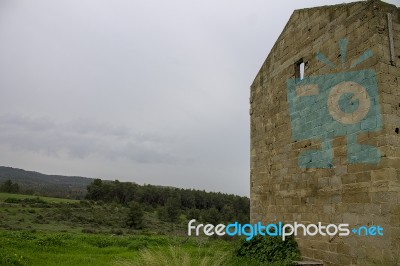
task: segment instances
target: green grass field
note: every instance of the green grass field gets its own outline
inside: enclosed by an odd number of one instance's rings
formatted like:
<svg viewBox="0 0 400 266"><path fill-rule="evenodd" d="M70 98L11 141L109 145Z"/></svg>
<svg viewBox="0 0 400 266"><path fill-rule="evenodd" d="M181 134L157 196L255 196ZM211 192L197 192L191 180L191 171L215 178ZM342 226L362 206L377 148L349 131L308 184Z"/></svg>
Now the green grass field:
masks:
<svg viewBox="0 0 400 266"><path fill-rule="evenodd" d="M79 233L59 233L20 231L1 231L0 232L0 265L244 265L259 265L258 263L243 259L236 258L232 255L235 242L202 238L194 238L188 239L181 237L159 236L146 236L142 235L130 236L107 235L101 234L95 235Z"/></svg>
<svg viewBox="0 0 400 266"><path fill-rule="evenodd" d="M201 237L186 238L186 221L179 223L172 226L157 219L154 212L146 212L145 219L146 227L142 230L132 230L126 226L124 220L128 210L119 204L106 204L99 202L84 201L13 194L0 193L0 265L244 265L258 265L257 263L234 257L233 252L237 242Z"/></svg>
<svg viewBox="0 0 400 266"><path fill-rule="evenodd" d="M39 196L30 195L14 194L4 193L0 193L0 202L4 202L7 198L26 199L35 199ZM79 203L79 200L66 199L62 198L43 197L39 197L40 199L41 199L49 203Z"/></svg>
<svg viewBox="0 0 400 266"><path fill-rule="evenodd" d="M134 230L129 229L126 225L126 219L129 208L116 204L107 204L100 202L74 200L23 195L14 194L0 193L0 229L23 230L30 230L34 229L44 231L53 231L57 232L62 231L75 232L104 233L134 233ZM156 216L154 211L145 213L145 231L152 231L155 233L170 233L171 228L170 224L160 221ZM182 216L182 222L174 226L177 232L182 231L185 225Z"/></svg>

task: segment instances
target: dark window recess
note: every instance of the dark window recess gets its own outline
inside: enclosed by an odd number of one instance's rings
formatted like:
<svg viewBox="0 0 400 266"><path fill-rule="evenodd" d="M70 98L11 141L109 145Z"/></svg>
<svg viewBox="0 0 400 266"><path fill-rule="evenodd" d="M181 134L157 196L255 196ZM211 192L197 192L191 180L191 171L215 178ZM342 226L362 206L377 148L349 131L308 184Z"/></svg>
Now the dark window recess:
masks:
<svg viewBox="0 0 400 266"><path fill-rule="evenodd" d="M303 59L301 59L295 63L295 78L299 80L303 80L304 79L305 67L305 61L304 63Z"/></svg>
<svg viewBox="0 0 400 266"><path fill-rule="evenodd" d="M395 130L396 134L399 134L399 128L396 128Z"/></svg>

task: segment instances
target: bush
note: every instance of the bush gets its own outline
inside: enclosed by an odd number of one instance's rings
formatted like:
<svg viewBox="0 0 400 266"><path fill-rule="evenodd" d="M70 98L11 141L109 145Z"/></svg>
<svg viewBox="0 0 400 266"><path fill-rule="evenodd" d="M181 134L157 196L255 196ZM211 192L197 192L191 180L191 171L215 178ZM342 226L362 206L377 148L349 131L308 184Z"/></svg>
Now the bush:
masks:
<svg viewBox="0 0 400 266"><path fill-rule="evenodd" d="M12 232L11 234L12 238L17 239L23 241L33 240L37 238L36 237L34 234L24 231L20 232Z"/></svg>
<svg viewBox="0 0 400 266"><path fill-rule="evenodd" d="M151 213L154 212L155 208L152 206L148 204L142 204L143 208L144 211L147 212Z"/></svg>
<svg viewBox="0 0 400 266"><path fill-rule="evenodd" d="M26 198L22 200L24 203L31 204L43 204L48 205L47 202L38 197L34 198Z"/></svg>
<svg viewBox="0 0 400 266"><path fill-rule="evenodd" d="M141 229L143 226L143 222L144 212L139 202L131 202L129 207L129 211L128 215L126 219L126 225L127 225L132 228L137 229Z"/></svg>
<svg viewBox="0 0 400 266"><path fill-rule="evenodd" d="M135 240L131 243L128 245L128 249L132 251L137 251L148 247L148 241L145 239L139 239Z"/></svg>
<svg viewBox="0 0 400 266"><path fill-rule="evenodd" d="M5 253L0 253L0 264L3 265L13 265L17 266L21 265L26 265L26 259L21 255L10 253L9 253L3 252Z"/></svg>
<svg viewBox="0 0 400 266"><path fill-rule="evenodd" d="M92 234L96 234L97 233L96 229L90 228L84 228L80 231L83 233Z"/></svg>
<svg viewBox="0 0 400 266"><path fill-rule="evenodd" d="M215 208L213 207L211 208L202 210L201 214L202 220L208 223L214 224L218 224L219 223L221 219L221 215L219 211Z"/></svg>
<svg viewBox="0 0 400 266"><path fill-rule="evenodd" d="M115 235L119 235L117 236L122 235L123 235L123 231L121 229L117 229L113 228L114 229L111 229L110 233Z"/></svg>
<svg viewBox="0 0 400 266"><path fill-rule="evenodd" d="M284 242L280 237L268 236L257 236L248 241L242 238L240 245L236 251L236 255L240 257L248 257L263 263L280 263L280 265L293 265L293 261L300 260L300 253L298 249L297 244L293 237L289 237Z"/></svg>
<svg viewBox="0 0 400 266"><path fill-rule="evenodd" d="M98 237L94 237L86 238L86 242L95 247L101 248L105 248L113 246L115 246L116 242L116 239L114 238L102 236L96 236Z"/></svg>
<svg viewBox="0 0 400 266"><path fill-rule="evenodd" d="M18 193L20 189L18 184L16 183L12 183L12 181L10 180L6 180L0 187L0 192L11 193Z"/></svg>
<svg viewBox="0 0 400 266"><path fill-rule="evenodd" d="M85 200L80 200L79 204L86 207L90 207L91 205L89 201Z"/></svg>
<svg viewBox="0 0 400 266"><path fill-rule="evenodd" d="M12 198L8 198L3 201L6 203L19 203L22 201L20 199Z"/></svg>
<svg viewBox="0 0 400 266"><path fill-rule="evenodd" d="M61 247L65 245L64 241L65 239L65 235L63 234L55 234L57 235L52 235L46 236L37 240L36 241L36 246L39 247Z"/></svg>
<svg viewBox="0 0 400 266"><path fill-rule="evenodd" d="M192 208L187 211L187 216L189 220L194 219L198 221L199 219L200 221L201 211L198 209Z"/></svg>

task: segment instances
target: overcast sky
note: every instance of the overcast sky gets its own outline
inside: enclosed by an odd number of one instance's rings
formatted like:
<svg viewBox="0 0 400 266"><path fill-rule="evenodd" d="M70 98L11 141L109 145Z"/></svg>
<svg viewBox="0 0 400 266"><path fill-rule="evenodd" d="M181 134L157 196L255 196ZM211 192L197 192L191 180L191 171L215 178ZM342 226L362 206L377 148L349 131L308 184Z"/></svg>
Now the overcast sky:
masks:
<svg viewBox="0 0 400 266"><path fill-rule="evenodd" d="M317 1L303 0L258 1L236 0L142 0L61 0L0 0L0 164L50 174L77 175L98 178L199 189L249 195L249 87L263 62L293 11L300 8L347 2L342 0ZM397 0L387 1L398 4Z"/></svg>

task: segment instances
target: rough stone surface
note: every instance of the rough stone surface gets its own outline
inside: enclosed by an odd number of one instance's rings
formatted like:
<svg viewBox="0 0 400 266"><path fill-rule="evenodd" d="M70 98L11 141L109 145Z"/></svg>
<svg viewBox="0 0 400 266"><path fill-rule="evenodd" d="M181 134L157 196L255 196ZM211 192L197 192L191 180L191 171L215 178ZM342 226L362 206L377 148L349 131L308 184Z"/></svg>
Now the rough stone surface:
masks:
<svg viewBox="0 0 400 266"><path fill-rule="evenodd" d="M251 143L251 222L271 222L334 223L349 223L351 228L363 225L379 225L384 228L384 236L322 236L306 237L299 235L297 239L303 256L323 261L324 265L351 265L393 261L395 257L400 264L400 45L400 8L378 1L364 1L354 3L297 10L293 14L263 64L250 89ZM329 94L335 85L346 81L355 81L353 93L361 95L358 99L339 97ZM387 13L392 14L395 61L391 62ZM296 69L301 61L305 63L304 79L296 78ZM317 53L323 54L329 61L323 60ZM361 84L367 91L359 88L357 84ZM339 85L337 93L342 91ZM370 51L369 56L363 53Z"/></svg>

